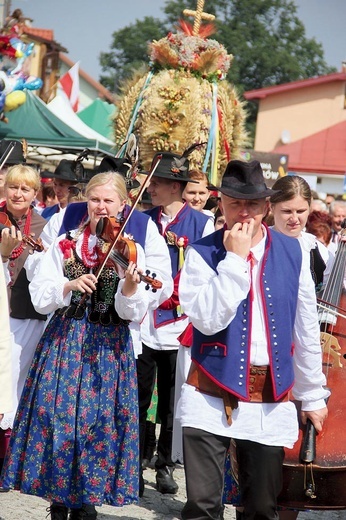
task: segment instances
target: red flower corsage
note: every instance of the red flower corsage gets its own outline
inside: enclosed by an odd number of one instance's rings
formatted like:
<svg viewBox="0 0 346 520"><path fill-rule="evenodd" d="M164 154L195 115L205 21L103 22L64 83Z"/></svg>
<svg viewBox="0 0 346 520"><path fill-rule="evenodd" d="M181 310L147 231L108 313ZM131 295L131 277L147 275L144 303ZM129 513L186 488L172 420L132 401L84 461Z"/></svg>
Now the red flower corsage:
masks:
<svg viewBox="0 0 346 520"><path fill-rule="evenodd" d="M67 259L71 257L72 255L73 250L75 250L76 246L76 242L70 239L64 239L59 242L60 251L61 250L62 251L64 259Z"/></svg>
<svg viewBox="0 0 346 520"><path fill-rule="evenodd" d="M185 249L188 245L189 241L187 236L182 236L176 239L176 245L179 247L183 247Z"/></svg>

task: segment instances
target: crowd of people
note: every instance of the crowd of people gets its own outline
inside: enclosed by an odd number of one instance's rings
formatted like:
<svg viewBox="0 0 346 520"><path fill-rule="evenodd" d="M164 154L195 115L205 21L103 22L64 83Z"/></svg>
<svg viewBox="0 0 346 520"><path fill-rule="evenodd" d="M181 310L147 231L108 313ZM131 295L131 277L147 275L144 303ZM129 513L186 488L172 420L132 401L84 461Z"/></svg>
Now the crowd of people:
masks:
<svg viewBox="0 0 346 520"><path fill-rule="evenodd" d="M211 186L206 173L190 169L189 156L167 152L154 155L150 171L138 173L138 183L128 171L134 166L120 158L105 158L87 178L78 176L78 161L63 160L49 176L53 181L43 183L36 168L27 165L19 141L0 173L1 258L0 375L0 440L1 492L13 489L48 499L51 520L97 519L96 505L122 506L136 501L145 493L144 468L155 451L156 491L174 495L179 488L173 476L176 462L184 464L187 499L181 514L183 520L222 520L227 482L225 463L232 440L236 454L238 470L236 494L230 502L237 506L238 520L279 519L277 499L281 489L284 448L292 448L298 437L297 411L291 397L302 402L301 414L304 424L309 418L318 432L327 418L325 378L323 372L316 295L323 288L331 271L346 210L345 200L316 201L307 182L299 176L281 177L270 189L266 186L259 161L230 160L219 186ZM131 207L129 191L139 189L138 208ZM155 422L160 423L158 440L155 436ZM151 438L151 455L146 453Z"/></svg>

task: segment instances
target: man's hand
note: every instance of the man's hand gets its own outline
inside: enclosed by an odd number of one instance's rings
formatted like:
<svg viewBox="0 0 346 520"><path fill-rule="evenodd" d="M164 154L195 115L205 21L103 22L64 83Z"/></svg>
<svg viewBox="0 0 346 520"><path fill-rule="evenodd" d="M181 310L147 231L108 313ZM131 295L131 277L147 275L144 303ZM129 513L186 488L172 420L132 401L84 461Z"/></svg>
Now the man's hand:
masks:
<svg viewBox="0 0 346 520"><path fill-rule="evenodd" d="M322 430L323 424L326 419L328 415L328 411L327 407L321 408L323 409L312 411L302 411L301 413L301 417L303 424L306 424L308 418L309 419L310 419L317 432L323 431Z"/></svg>
<svg viewBox="0 0 346 520"><path fill-rule="evenodd" d="M250 222L238 223L234 224L231 230L226 230L224 234L223 244L226 250L232 252L245 259L247 258L250 251L252 241L252 237L254 229L254 219L250 219Z"/></svg>

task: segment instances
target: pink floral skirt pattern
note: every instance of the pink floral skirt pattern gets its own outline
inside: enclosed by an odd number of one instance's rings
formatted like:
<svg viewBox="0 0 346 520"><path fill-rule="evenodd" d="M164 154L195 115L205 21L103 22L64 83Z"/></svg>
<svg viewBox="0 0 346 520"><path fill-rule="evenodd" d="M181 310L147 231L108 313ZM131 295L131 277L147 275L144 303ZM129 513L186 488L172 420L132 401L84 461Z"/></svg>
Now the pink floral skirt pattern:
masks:
<svg viewBox="0 0 346 520"><path fill-rule="evenodd" d="M127 324L105 326L90 323L85 319L77 320L55 315L48 325L37 347L20 402L2 475L2 487L19 490L24 493L47 498L74 508L81 507L82 503L100 505L104 503L116 506L122 506L138 500L138 470L139 466L138 443L138 403L136 373L131 338Z"/></svg>

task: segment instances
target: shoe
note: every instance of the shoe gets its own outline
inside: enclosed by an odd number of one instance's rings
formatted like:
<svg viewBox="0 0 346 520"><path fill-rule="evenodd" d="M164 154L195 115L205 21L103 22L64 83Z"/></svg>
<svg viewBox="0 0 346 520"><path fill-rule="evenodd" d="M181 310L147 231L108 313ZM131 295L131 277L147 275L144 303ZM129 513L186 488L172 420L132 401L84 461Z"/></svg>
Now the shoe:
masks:
<svg viewBox="0 0 346 520"><path fill-rule="evenodd" d="M63 505L64 504L54 504L54 502L51 506L46 509L46 511L51 514L50 515L51 520L68 520L68 508Z"/></svg>
<svg viewBox="0 0 346 520"><path fill-rule="evenodd" d="M176 494L178 490L178 486L172 476L174 469L173 467L166 466L163 468L161 468L156 471L156 489L163 494Z"/></svg>
<svg viewBox="0 0 346 520"><path fill-rule="evenodd" d="M95 506L88 504L83 504L82 508L75 509L71 509L70 511L69 520L96 520L97 518L97 513L95 507Z"/></svg>

